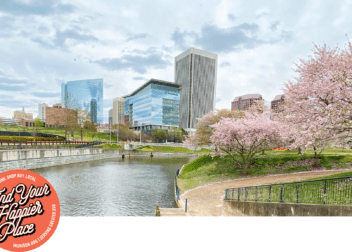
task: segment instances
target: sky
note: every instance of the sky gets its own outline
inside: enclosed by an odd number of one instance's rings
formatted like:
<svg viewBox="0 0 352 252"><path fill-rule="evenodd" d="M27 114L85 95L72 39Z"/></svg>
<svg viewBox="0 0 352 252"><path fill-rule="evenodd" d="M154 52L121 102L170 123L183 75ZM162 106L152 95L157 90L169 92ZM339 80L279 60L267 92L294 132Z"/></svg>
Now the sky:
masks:
<svg viewBox="0 0 352 252"><path fill-rule="evenodd" d="M231 103L236 96L255 93L261 94L265 100L270 102L277 95L283 93L284 83L295 78L295 64L311 55L314 44L321 46L325 43L331 48L337 47L345 47L350 36L352 40L352 0L322 0L316 1L302 0L292 1L238 0L206 1L134 0L126 1L104 0L97 1L77 0L0 0L0 117L13 117L13 111L23 109L37 117L39 103L45 102L50 106L61 101L61 83L75 80L104 78L103 94L104 122L108 122L108 111L112 106L112 100L132 92L151 78L174 82L174 58L188 48L193 47L218 54L218 70L216 92L216 109L231 109Z"/></svg>

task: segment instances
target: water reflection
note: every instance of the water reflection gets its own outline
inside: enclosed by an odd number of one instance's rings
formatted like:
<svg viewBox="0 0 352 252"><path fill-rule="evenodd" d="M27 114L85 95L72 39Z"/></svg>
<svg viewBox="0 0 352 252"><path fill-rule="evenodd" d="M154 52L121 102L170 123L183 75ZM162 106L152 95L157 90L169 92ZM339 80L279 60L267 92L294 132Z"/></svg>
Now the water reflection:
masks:
<svg viewBox="0 0 352 252"><path fill-rule="evenodd" d="M173 181L175 173L182 165L191 161L197 157L187 157L185 158L154 158L132 159L114 159L102 160L31 170L46 178L54 187L59 197L62 216L152 216L157 203L164 208L170 208L175 207L173 189Z"/></svg>

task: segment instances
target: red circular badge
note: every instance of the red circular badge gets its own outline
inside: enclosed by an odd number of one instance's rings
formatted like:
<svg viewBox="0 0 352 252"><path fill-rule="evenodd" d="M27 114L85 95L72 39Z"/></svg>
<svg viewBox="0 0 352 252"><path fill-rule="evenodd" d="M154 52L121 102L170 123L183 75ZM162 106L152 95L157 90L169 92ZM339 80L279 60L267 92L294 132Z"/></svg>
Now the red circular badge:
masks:
<svg viewBox="0 0 352 252"><path fill-rule="evenodd" d="M58 197L56 192L50 183L45 178L34 172L26 170L11 170L0 174L0 247L10 251L27 251L32 250L42 245L52 236L56 229L60 218L60 206Z"/></svg>

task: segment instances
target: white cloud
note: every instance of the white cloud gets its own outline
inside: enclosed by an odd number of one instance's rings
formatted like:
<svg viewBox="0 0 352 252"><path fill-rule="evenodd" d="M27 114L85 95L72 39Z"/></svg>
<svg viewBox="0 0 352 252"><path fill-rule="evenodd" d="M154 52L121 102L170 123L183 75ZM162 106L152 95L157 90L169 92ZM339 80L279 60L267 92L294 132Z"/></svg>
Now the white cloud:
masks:
<svg viewBox="0 0 352 252"><path fill-rule="evenodd" d="M351 16L352 8L352 1L308 1L302 0L281 2L256 0L250 1L232 1L228 0L203 2L182 0L178 1L146 1L140 0L126 1L102 0L98 2L76 1L28 1L18 1L8 10L0 9L0 77L7 81L0 83L0 91L3 99L0 99L0 116L12 116L13 111L24 106L26 111L36 113L38 102L45 102L51 105L59 101L60 83L64 81L95 78L103 78L108 85L104 88L104 100L110 100L130 93L151 78L174 81L174 57L191 46L217 53L219 58L216 107L221 108L230 108L231 101L237 96L248 93L261 93L264 99L270 100L282 92L283 84L294 75L292 68L299 58L307 58L313 47L312 42L322 45L324 42L331 47L344 45L347 41L345 34L352 38ZM92 63L103 59L119 59L113 68L107 60L105 65ZM16 10L17 5L29 7L21 11ZM14 90L21 84L24 89ZM45 7L39 11L37 7L41 5ZM107 112L103 116L107 122ZM3 88L12 85L7 91ZM105 108L110 106L104 103Z"/></svg>

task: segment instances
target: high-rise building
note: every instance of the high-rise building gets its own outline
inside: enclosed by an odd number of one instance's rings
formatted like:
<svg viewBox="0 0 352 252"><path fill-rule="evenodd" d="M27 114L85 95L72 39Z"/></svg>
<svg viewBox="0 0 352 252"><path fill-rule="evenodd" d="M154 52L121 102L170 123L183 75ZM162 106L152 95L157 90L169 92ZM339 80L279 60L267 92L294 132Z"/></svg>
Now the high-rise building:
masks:
<svg viewBox="0 0 352 252"><path fill-rule="evenodd" d="M276 95L272 101L271 102L271 109L275 112L280 112L284 109L280 106L283 104L284 100L284 95L282 94L280 95Z"/></svg>
<svg viewBox="0 0 352 252"><path fill-rule="evenodd" d="M45 117L46 119L45 112L45 108L49 105L45 103L39 103L38 106L38 118L44 122L45 122Z"/></svg>
<svg viewBox="0 0 352 252"><path fill-rule="evenodd" d="M113 109L112 107L109 111L108 116L109 114L109 120L108 124L111 125L113 124Z"/></svg>
<svg viewBox="0 0 352 252"><path fill-rule="evenodd" d="M239 96L234 99L232 103L231 101L231 110L237 109L240 110L245 110L247 109L254 104L254 101L261 100L263 100L261 95L259 94L246 94L248 95Z"/></svg>
<svg viewBox="0 0 352 252"><path fill-rule="evenodd" d="M64 108L75 109L83 109L89 111L93 123L103 123L103 79L90 79L86 80L69 81L61 85L61 95L62 103Z"/></svg>
<svg viewBox="0 0 352 252"><path fill-rule="evenodd" d="M180 113L179 126L185 129L190 128L194 128L197 123L197 118L202 118L207 113L214 110L215 106L216 94L217 70L218 55L213 53L208 52L194 48L189 49L176 57L175 58L175 68L174 79L176 84L181 86L180 93Z"/></svg>
<svg viewBox="0 0 352 252"><path fill-rule="evenodd" d="M124 107L124 118L127 118L130 124L134 129L143 131L144 132L148 132L155 128L159 129L161 128L168 129L179 125L179 103L180 99L179 90L179 86L171 82L153 79L151 79L129 95L123 97L125 102Z"/></svg>
<svg viewBox="0 0 352 252"><path fill-rule="evenodd" d="M113 100L113 108L112 117L113 119L112 124L124 123L124 98L118 97Z"/></svg>

